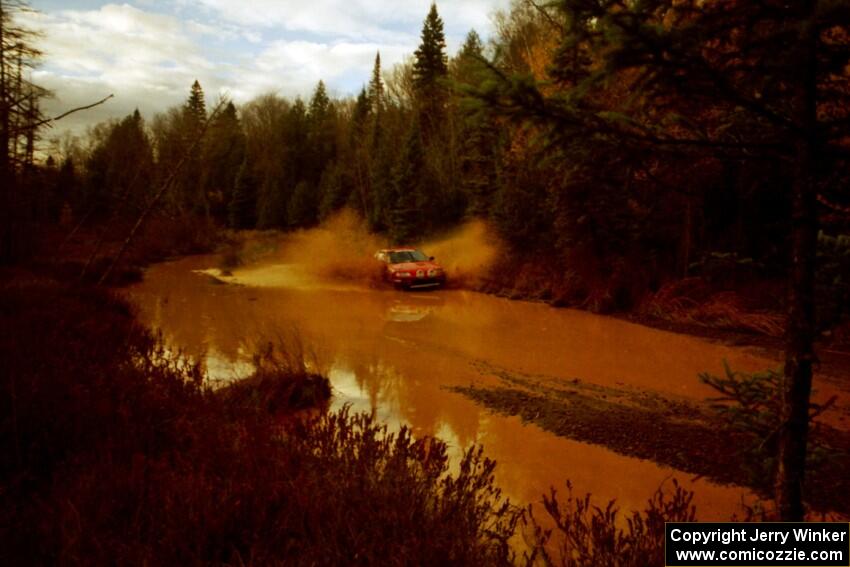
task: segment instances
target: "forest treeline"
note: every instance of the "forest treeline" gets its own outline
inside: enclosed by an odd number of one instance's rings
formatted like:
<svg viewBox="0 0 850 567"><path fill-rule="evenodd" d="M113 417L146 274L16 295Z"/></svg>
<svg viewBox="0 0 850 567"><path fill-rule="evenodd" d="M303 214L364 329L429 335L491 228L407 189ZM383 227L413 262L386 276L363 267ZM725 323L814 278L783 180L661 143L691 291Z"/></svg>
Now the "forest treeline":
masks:
<svg viewBox="0 0 850 567"><path fill-rule="evenodd" d="M508 259L549 264L574 304L598 291L605 299L602 309L624 309L673 278L743 268L766 278L781 278L788 270L794 160L786 150L793 143L787 115L793 113L791 76L799 66L793 56L780 56L789 33L780 27L800 14L778 12L771 2L733 3L707 10L698 3L655 1L632 6L616 2L559 2L547 4L515 0L509 11L495 14L495 35L486 45L473 30L457 53L449 57L441 18L434 4L424 21L419 48L404 62L386 71L377 53L373 72L357 97L331 98L322 81L305 101L268 93L240 106L225 100L215 113L196 80L184 104L147 119L138 113L94 126L83 140L68 137L46 144L47 162L33 164L33 131L13 136L8 147L28 210L35 218L57 222L63 216L96 221L121 210L131 215L143 207L182 159L183 163L164 199L165 212L201 215L233 228L288 229L312 226L344 206L357 210L374 230L397 242L412 242L474 216L488 219L508 248ZM848 223L846 161L846 70L840 66L846 52L846 10L819 2L825 24L821 29L822 62L815 79L824 152L817 152L818 190L826 282L839 284L822 310L831 325L847 310L846 264ZM37 105L38 91L25 99Z"/></svg>

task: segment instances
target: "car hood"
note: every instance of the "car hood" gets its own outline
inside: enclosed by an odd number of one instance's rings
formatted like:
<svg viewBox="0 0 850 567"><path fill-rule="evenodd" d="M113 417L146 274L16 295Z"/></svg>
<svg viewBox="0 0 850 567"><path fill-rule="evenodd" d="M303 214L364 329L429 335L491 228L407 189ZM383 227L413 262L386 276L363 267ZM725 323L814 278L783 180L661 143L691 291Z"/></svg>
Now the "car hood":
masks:
<svg viewBox="0 0 850 567"><path fill-rule="evenodd" d="M390 264L389 267L394 270L414 271L419 270L442 269L442 268L438 263L431 261L423 261L419 262L409 262L394 264Z"/></svg>

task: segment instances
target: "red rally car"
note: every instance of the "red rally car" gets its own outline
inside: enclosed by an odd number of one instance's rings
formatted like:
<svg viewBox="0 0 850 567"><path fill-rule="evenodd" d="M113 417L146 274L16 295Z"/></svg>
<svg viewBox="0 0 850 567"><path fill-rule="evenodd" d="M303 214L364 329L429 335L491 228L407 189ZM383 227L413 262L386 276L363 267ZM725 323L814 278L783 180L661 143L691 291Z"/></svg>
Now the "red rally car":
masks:
<svg viewBox="0 0 850 567"><path fill-rule="evenodd" d="M392 248L376 251L375 258L384 264L383 278L398 288L409 289L417 289L441 287L445 284L446 278L444 269L431 257L426 256L422 251L412 248Z"/></svg>

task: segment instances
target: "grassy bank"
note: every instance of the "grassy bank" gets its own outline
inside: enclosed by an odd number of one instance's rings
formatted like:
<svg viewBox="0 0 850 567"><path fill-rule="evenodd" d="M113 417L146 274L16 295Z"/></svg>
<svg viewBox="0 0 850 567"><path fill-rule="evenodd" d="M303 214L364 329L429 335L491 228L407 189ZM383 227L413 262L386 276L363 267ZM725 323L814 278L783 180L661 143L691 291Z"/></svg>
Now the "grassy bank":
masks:
<svg viewBox="0 0 850 567"><path fill-rule="evenodd" d="M547 257L519 257L509 254L500 257L474 286L474 290L512 299L544 302L556 307L569 307L622 317L643 325L740 344L749 344L781 349L783 344L787 286L784 278L755 269L750 264L724 259L695 270L697 274L687 277L669 277L663 281L649 281L637 267L591 268L575 264L566 265ZM818 276L818 344L835 352L850 353L850 319L847 312L847 255L831 262L825 253L823 267Z"/></svg>

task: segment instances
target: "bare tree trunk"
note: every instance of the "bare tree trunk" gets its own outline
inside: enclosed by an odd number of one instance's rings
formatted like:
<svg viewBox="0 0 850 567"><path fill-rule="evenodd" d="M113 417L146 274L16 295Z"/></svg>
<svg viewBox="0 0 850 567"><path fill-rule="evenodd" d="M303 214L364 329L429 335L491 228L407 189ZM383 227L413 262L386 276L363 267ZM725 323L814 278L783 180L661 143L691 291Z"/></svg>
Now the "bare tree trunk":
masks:
<svg viewBox="0 0 850 567"><path fill-rule="evenodd" d="M782 425L780 429L778 463L775 482L775 495L778 512L782 521L800 521L804 518L803 489L806 458L812 371L814 361L815 311L814 299L818 224L815 176L815 152L817 141L816 116L817 84L816 52L817 32L814 22L815 1L808 1L806 5L805 21L801 22L799 80L796 97L799 133L796 145L796 158L793 187L792 241L792 259L788 319L786 333L786 353L782 396L783 406Z"/></svg>

